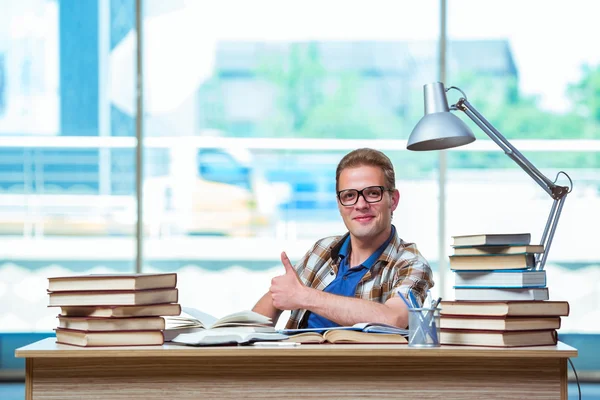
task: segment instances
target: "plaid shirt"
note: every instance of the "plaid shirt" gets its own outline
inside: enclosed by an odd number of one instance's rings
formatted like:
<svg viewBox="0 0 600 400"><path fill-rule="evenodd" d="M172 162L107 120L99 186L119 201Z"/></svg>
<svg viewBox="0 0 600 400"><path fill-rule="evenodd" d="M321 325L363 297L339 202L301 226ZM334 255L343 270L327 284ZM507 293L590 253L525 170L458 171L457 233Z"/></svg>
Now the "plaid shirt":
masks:
<svg viewBox="0 0 600 400"><path fill-rule="evenodd" d="M396 234L375 263L357 285L355 297L383 303L400 293L406 297L411 290L423 302L428 289L434 285L432 278L432 272L426 260L419 252L415 244L405 242ZM303 257L294 267L300 279L304 285L320 290L325 289L336 277L340 261L339 252L342 245L349 233L343 236L333 236L319 240ZM292 310L290 317L286 325L286 329L296 329L300 327L305 327L308 314L307 310Z"/></svg>

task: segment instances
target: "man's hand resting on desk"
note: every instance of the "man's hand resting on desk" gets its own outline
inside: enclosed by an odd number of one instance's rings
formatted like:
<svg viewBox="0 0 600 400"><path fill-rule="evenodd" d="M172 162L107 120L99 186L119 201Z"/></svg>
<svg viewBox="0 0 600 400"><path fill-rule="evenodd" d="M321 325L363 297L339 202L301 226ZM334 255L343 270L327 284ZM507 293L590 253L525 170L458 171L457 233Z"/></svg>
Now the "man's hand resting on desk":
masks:
<svg viewBox="0 0 600 400"><path fill-rule="evenodd" d="M301 308L303 304L305 304L304 300L308 293L308 288L302 284L298 276L285 252L281 252L281 260L285 269L285 274L272 279L271 283L270 292L272 299L273 305L280 310L293 310Z"/></svg>

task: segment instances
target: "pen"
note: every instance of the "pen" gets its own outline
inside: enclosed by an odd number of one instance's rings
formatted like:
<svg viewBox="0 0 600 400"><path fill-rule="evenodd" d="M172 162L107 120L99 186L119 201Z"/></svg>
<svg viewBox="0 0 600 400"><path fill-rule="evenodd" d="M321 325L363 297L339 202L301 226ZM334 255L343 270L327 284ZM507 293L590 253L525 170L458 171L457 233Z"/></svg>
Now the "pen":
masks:
<svg viewBox="0 0 600 400"><path fill-rule="evenodd" d="M408 294L410 302L412 303L412 308L420 308L421 306L421 305L412 291L409 290Z"/></svg>
<svg viewBox="0 0 600 400"><path fill-rule="evenodd" d="M433 304L434 301L432 297L430 289L427 289L426 296L426 298L424 304Z"/></svg>
<svg viewBox="0 0 600 400"><path fill-rule="evenodd" d="M255 342L254 341L253 346L260 347L296 347L300 346L300 343L296 342L288 342L268 341L264 341L262 342Z"/></svg>
<svg viewBox="0 0 600 400"><path fill-rule="evenodd" d="M406 304L407 308L408 309L409 309L413 308L405 296L399 291L398 292L399 297L403 300L403 302Z"/></svg>
<svg viewBox="0 0 600 400"><path fill-rule="evenodd" d="M440 296L437 300L433 301L431 305L431 309L427 312L425 319L429 321L430 327L430 335L433 340L434 344L439 344L439 341L437 335L437 328L435 320L435 312L438 306L442 299Z"/></svg>

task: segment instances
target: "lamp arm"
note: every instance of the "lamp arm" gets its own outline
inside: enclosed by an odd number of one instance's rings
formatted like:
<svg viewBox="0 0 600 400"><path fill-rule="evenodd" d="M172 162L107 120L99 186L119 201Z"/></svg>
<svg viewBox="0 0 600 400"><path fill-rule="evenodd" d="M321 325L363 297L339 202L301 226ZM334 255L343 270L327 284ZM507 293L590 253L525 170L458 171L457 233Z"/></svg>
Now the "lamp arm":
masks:
<svg viewBox="0 0 600 400"><path fill-rule="evenodd" d="M536 266L539 270L543 270L545 265L550 246L551 246L554 235L556 228L566 197L566 194L562 198L554 200L540 243L544 246L544 253L536 255Z"/></svg>
<svg viewBox="0 0 600 400"><path fill-rule="evenodd" d="M561 186L557 185L542 173L520 152L488 121L464 98L460 98L456 104L450 108L454 109L461 110L491 138L498 146L504 150L505 154L518 164L537 184L551 196L554 200L542 237L541 243L544 247L544 253L536 255L536 266L539 270L543 270L556 228L567 194L571 192L571 187Z"/></svg>
<svg viewBox="0 0 600 400"><path fill-rule="evenodd" d="M456 108L464 112L474 122L514 161L527 173L554 199L559 199L568 193L569 188L556 185L556 184L543 174L518 150L473 107L465 98L461 98L456 105Z"/></svg>

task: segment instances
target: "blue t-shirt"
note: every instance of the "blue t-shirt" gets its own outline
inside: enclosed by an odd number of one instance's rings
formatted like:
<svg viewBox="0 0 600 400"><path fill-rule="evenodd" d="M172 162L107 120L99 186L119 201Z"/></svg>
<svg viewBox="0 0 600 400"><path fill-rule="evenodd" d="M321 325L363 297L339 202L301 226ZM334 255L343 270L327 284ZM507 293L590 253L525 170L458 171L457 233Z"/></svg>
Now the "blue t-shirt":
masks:
<svg viewBox="0 0 600 400"><path fill-rule="evenodd" d="M336 278L324 289L324 292L350 297L354 297L358 283L379 258L394 236L396 232L394 226L392 225L390 236L371 256L360 265L353 267L349 266L350 257L348 256L351 248L351 239L349 234L339 251L339 256L341 260ZM340 325L327 319L315 313L310 313L307 323L307 328L326 328Z"/></svg>

